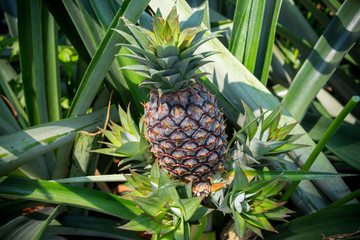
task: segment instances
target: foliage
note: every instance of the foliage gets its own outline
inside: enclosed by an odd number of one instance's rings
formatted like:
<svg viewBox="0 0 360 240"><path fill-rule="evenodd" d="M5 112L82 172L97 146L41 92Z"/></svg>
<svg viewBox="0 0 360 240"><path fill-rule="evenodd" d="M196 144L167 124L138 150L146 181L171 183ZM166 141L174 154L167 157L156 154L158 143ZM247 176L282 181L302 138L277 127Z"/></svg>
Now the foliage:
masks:
<svg viewBox="0 0 360 240"><path fill-rule="evenodd" d="M359 161L359 105L341 117L345 119L335 134L330 124L353 96L359 94L359 17L360 1L294 0L261 1L219 0L186 1L182 0L112 0L96 1L66 0L60 1L38 0L1 1L2 21L0 32L0 197L0 239L30 239L89 236L123 239L141 239L141 231L151 234L153 239L198 239L202 236L219 236L227 224L233 226L238 235L248 237L247 230L267 239L317 239L335 237L355 237L359 235L358 191ZM178 40L179 46L203 42L196 52L197 57L206 57L207 64L199 66L195 73L203 84L215 94L227 120L227 133L236 133L230 138L224 174L216 174L212 179L212 192L208 198L192 197L191 186L169 178L166 171L159 168L145 138L142 117L144 111L142 104L148 97L148 91L137 86L144 80L149 81L148 75L140 77L127 69L139 70L137 61L144 60L130 52L145 42L137 42L130 34L139 34L139 26L159 45L163 41L173 41L168 33L181 28L182 24L188 24L194 32L201 31L203 38ZM152 33L152 14L167 15L176 3L179 25L162 25L162 32ZM325 146L309 170L299 171L328 127L333 136L326 142L321 141L321 148ZM286 204L281 199L286 180L301 181ZM297 213L290 215L289 222L280 225L272 220L281 220L292 212L288 208ZM109 107L110 102L119 106L118 110L113 106ZM216 55L205 54L216 50ZM343 205L351 200L353 205ZM280 99L284 98L284 109Z"/></svg>

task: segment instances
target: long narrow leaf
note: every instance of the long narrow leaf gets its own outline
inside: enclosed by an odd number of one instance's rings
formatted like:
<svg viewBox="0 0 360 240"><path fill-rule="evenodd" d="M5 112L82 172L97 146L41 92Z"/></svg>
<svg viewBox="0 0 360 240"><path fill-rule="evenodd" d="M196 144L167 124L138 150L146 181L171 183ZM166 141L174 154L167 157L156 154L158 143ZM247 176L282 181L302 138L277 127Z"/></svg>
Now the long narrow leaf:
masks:
<svg viewBox="0 0 360 240"><path fill-rule="evenodd" d="M341 236L347 236L351 238L353 232L355 236L359 229L360 215L360 208L359 204L354 204L343 206L342 207L308 215L277 226L276 229L279 233L264 233L264 239L269 240L275 240L279 239L286 240L315 239L340 239Z"/></svg>
<svg viewBox="0 0 360 240"><path fill-rule="evenodd" d="M40 239L41 236L47 225L63 210L63 206L59 205L57 208L51 207L47 207L43 209L16 218L4 225L0 229L0 238L4 240L11 240L34 239Z"/></svg>
<svg viewBox="0 0 360 240"><path fill-rule="evenodd" d="M62 145L70 142L74 140L77 132L80 131L92 131L96 130L97 126L103 126L106 116L106 110L100 110L91 114L85 115L75 118L68 119L46 124L39 126L16 132L11 134L0 136L0 176L4 175L37 156L55 149ZM118 115L116 109L113 107L110 112L110 118L114 121L118 121Z"/></svg>
<svg viewBox="0 0 360 240"><path fill-rule="evenodd" d="M141 213L140 209L135 207L135 205L132 201L123 199L118 196L91 189L59 184L59 183L28 179L18 178L2 177L0 185L0 196L41 201L45 202L63 204L79 207L96 211L123 218L128 219L132 219Z"/></svg>
<svg viewBox="0 0 360 240"><path fill-rule="evenodd" d="M356 0L351 0L343 2L344 3L336 15L326 29L324 33L320 38L309 56L295 77L284 100L284 106L297 120L301 120L310 104L318 92L326 83L334 72L345 55L359 39L360 35L360 18L358 17L360 12L360 2Z"/></svg>
<svg viewBox="0 0 360 240"><path fill-rule="evenodd" d="M43 61L42 50L41 14L40 1L33 1L29 0L23 1L18 0L17 3L18 7L19 33L20 59L25 99L29 120L31 126L37 125L41 123L47 122L47 111L44 84L44 74L42 66Z"/></svg>
<svg viewBox="0 0 360 240"><path fill-rule="evenodd" d="M42 37L43 43L44 75L44 79L46 95L48 118L50 122L60 120L61 116L60 97L60 78L58 56L58 39L57 28L53 17L45 6L46 5L42 5Z"/></svg>
<svg viewBox="0 0 360 240"><path fill-rule="evenodd" d="M96 91L99 87L109 67L115 58L115 54L119 51L120 47L115 45L123 40L122 36L116 33L112 29L108 29L106 34L96 52L82 80L73 102L69 111L69 115L74 116L84 113L89 108L91 101L96 95ZM134 0L129 3L124 13L122 8L120 9L115 17L111 27L124 31L125 29L125 24L120 18L122 15L133 22L137 20L145 9L147 5L148 1Z"/></svg>

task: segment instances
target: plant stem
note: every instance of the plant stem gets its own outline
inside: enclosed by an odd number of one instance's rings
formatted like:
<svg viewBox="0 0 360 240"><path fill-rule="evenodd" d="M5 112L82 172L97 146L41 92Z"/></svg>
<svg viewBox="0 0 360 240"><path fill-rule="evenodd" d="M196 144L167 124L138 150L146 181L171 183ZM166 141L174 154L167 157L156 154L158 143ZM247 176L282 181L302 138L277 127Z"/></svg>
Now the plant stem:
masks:
<svg viewBox="0 0 360 240"><path fill-rule="evenodd" d="M330 209L335 208L341 206L346 203L360 196L360 189L357 190L346 196L330 204L324 208L319 211L321 211Z"/></svg>
<svg viewBox="0 0 360 240"><path fill-rule="evenodd" d="M304 165L302 166L301 170L304 171L308 171L322 150L333 135L337 130L347 115L350 113L360 100L360 96L353 96L340 113L335 119L326 131L316 146ZM293 181L288 188L284 194L282 198L282 200L288 200L298 185L299 185L300 181Z"/></svg>

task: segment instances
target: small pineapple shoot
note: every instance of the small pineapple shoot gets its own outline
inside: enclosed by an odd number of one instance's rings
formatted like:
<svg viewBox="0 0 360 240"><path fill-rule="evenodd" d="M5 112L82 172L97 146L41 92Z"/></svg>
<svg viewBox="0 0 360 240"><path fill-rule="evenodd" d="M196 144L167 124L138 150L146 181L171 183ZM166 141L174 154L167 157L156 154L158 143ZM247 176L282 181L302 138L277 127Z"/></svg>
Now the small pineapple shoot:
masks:
<svg viewBox="0 0 360 240"><path fill-rule="evenodd" d="M262 238L261 229L276 232L276 231L270 223L269 220L285 221L285 219L292 211L283 206L286 202L276 200L275 197L282 189L286 185L286 181L280 181L281 175L270 180L265 181L255 180L249 182L246 176L237 164L235 170L235 175L233 180L229 186L220 189L212 194L212 200L224 214L228 213L232 215L238 236L243 237L245 233L245 229L248 228Z"/></svg>
<svg viewBox="0 0 360 240"><path fill-rule="evenodd" d="M100 132L104 134L105 136L110 142L101 142L107 146L101 149L93 150L95 152L112 156L121 158L118 166L121 166L120 171L123 171L130 168L132 169L136 169L139 171L144 171L143 169L149 164L153 162L154 158L150 151L150 146L146 140L144 136L145 129L142 121L139 122L139 126L137 126L132 118L129 108L126 113L119 105L118 109L121 123L121 126L111 121L109 125L110 130L102 129L100 127Z"/></svg>
<svg viewBox="0 0 360 240"><path fill-rule="evenodd" d="M125 195L124 198L133 200L142 211L142 214L132 220L128 223L122 226L123 229L138 231L145 231L145 233L151 234L157 239L161 237L165 239L190 239L190 223L195 223L211 211L200 204L202 198L198 197L192 197L192 191L190 185L170 180L166 171L160 168L156 161L148 177L142 175L134 172L126 176L128 182L133 190L130 195Z"/></svg>
<svg viewBox="0 0 360 240"><path fill-rule="evenodd" d="M297 122L283 126L279 126L280 120L282 113L283 105L281 104L266 117L262 115L256 119L250 108L243 102L243 104L245 111L245 120L244 122L248 127L239 131L235 136L236 140L235 147L231 150L231 155L240 165L244 169L249 168L253 165L259 164L265 160L272 161L277 161L285 163L281 156L286 153L299 148L306 147L306 145L293 143L303 135L299 134L290 134L294 127L296 126Z"/></svg>

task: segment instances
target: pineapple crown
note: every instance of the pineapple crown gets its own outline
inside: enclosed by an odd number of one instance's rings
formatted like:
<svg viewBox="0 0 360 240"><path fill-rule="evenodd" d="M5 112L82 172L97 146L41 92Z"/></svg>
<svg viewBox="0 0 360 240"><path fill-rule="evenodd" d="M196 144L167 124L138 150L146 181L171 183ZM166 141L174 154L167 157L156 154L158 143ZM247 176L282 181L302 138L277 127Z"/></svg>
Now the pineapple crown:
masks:
<svg viewBox="0 0 360 240"><path fill-rule="evenodd" d="M285 221L285 219L292 211L283 206L286 202L277 201L274 197L279 193L286 184L286 181L280 181L282 175L269 180L262 180L248 181L248 178L238 165L236 165L234 178L228 187L224 187L212 194L212 199L214 202L224 214L229 212L233 216L237 233L242 238L244 235L246 227L251 230L262 238L261 229L276 232L276 231L270 223L269 220Z"/></svg>
<svg viewBox="0 0 360 240"><path fill-rule="evenodd" d="M149 29L131 24L128 20L123 19L130 30L131 34L115 29L119 33L130 43L128 44L119 44L135 54L122 54L121 55L135 60L140 64L122 67L127 69L135 71L141 76L145 78L139 86L145 87L156 90L160 93L174 93L189 88L191 84L207 73L195 74L200 67L209 62L204 59L216 53L212 51L208 52L194 53L201 45L213 38L220 36L219 32L206 34L206 30L201 30L201 23L203 18L204 10L195 11L185 22L180 22L175 5L167 17L163 18L159 10L153 17L153 28Z"/></svg>

